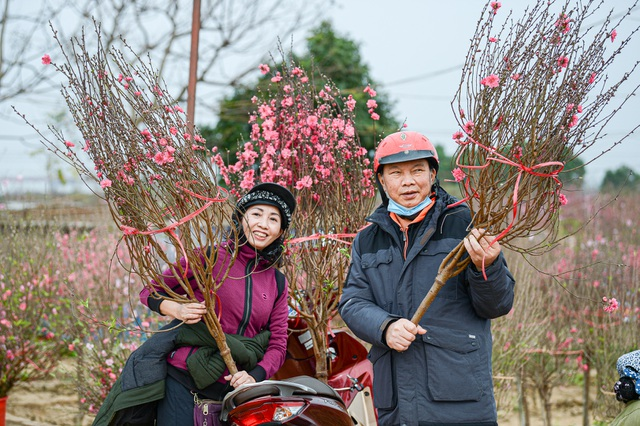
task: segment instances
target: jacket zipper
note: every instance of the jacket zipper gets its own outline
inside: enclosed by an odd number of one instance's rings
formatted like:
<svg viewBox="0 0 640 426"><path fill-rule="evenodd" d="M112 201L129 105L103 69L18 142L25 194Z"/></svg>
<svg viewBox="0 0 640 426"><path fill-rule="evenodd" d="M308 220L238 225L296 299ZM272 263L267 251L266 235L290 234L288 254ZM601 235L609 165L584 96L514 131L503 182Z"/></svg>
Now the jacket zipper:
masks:
<svg viewBox="0 0 640 426"><path fill-rule="evenodd" d="M254 269L255 260L248 261L245 271L245 292L244 311L243 316L238 328L237 335L243 335L248 325L250 319L252 306L252 273Z"/></svg>
<svg viewBox="0 0 640 426"><path fill-rule="evenodd" d="M404 259L406 260L407 256L408 244L408 227L401 229L402 233L402 237L404 245L403 254Z"/></svg>

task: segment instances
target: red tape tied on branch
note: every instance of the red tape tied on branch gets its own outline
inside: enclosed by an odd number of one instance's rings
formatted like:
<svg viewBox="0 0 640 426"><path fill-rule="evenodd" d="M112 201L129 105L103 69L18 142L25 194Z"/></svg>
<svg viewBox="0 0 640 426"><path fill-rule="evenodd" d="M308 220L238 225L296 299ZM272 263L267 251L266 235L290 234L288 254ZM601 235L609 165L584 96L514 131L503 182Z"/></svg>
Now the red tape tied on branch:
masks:
<svg viewBox="0 0 640 426"><path fill-rule="evenodd" d="M345 238L354 238L356 234L325 234L317 233L309 236L296 238L288 240L285 243L288 245L298 244L303 242L321 239L329 239L334 240L351 246L351 242L344 239Z"/></svg>
<svg viewBox="0 0 640 426"><path fill-rule="evenodd" d="M564 168L564 163L559 161L554 161L542 163L529 167L511 160L493 149L484 145L469 137L467 142L459 142L463 147L456 159L456 165L463 169L483 169L489 166L491 161L498 162L520 169L514 187L512 199L513 201L513 212L512 219L508 226L498 235L491 241L490 246L504 237L511 229L514 225L517 217L518 207L517 203L519 186L523 173L527 173L534 176L548 178L552 178L561 187L561 182L557 176ZM478 166L466 165L460 163L460 159L470 142L490 153L494 157L488 157L486 163ZM477 190L469 186L469 179L465 180L465 191L472 194L447 207L451 208L467 201L472 197L479 198ZM557 166L558 168L550 172L543 173L535 170L542 168L552 166ZM483 257L483 265L482 270L485 280L487 279Z"/></svg>
<svg viewBox="0 0 640 426"><path fill-rule="evenodd" d="M155 230L149 230L143 231L136 228L124 225L120 225L120 228L123 232L125 236L136 235L152 235L164 233L167 233L177 240L181 251L186 263L185 264L183 278L186 278L186 274L189 268L189 264L186 252L181 240L175 232L176 228L194 218L216 202L224 202L228 197L228 192L222 188L218 188L218 195L223 191L225 195L222 197L218 196L214 198L205 197L183 187L181 183L176 183L176 187L182 190L188 194L196 198L207 201L203 206L184 217L176 221L169 224L163 228Z"/></svg>
<svg viewBox="0 0 640 426"><path fill-rule="evenodd" d="M344 233L330 234L316 233L309 236L291 239L284 241L286 245L298 244L303 242L321 239L325 238L337 241L349 245L353 243L344 239L346 238L353 239L360 231L371 225L371 223L368 223L362 227L355 233Z"/></svg>

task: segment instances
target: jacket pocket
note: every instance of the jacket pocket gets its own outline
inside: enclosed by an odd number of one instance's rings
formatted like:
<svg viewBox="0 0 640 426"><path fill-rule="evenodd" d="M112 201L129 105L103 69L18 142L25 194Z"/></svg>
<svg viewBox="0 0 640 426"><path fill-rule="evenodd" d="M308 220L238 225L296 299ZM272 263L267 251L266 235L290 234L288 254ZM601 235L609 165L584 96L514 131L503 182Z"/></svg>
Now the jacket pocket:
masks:
<svg viewBox="0 0 640 426"><path fill-rule="evenodd" d="M396 397L395 375L393 369L392 350L374 346L370 350L368 357L373 365L373 395L375 408L386 410L394 408L397 404Z"/></svg>
<svg viewBox="0 0 640 426"><path fill-rule="evenodd" d="M481 384L483 374L489 375L490 371L482 372L488 368L486 362L483 362L480 347L481 341L475 336L461 331L438 327L427 327L427 333L422 336L426 353L428 389L435 401L477 401L481 399L484 392Z"/></svg>
<svg viewBox="0 0 640 426"><path fill-rule="evenodd" d="M388 250L379 250L374 253L367 253L363 254L361 260L361 264L363 269L373 268L377 268L380 264L390 264L393 258L392 250L386 249Z"/></svg>

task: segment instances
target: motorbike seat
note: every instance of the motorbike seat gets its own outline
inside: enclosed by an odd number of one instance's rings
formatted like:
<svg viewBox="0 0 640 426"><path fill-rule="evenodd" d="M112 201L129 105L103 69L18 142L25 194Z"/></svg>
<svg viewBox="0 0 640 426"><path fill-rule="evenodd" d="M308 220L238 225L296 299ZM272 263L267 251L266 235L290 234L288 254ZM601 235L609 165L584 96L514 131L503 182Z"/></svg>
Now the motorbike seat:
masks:
<svg viewBox="0 0 640 426"><path fill-rule="evenodd" d="M282 381L290 382L302 385L312 389L317 392L317 394L341 401L342 399L336 390L330 386L313 377L303 375L285 379ZM303 394L303 392L297 391L293 394Z"/></svg>
<svg viewBox="0 0 640 426"><path fill-rule="evenodd" d="M220 415L220 419L226 422L230 413L235 409L241 405L252 400L266 397L279 398L298 398L302 400L306 397L319 396L330 398L338 402L345 408L345 403L336 390L330 386L310 376L303 375L281 380L267 380L260 382L243 385L226 395L222 403L222 407Z"/></svg>
<svg viewBox="0 0 640 426"><path fill-rule="evenodd" d="M244 385L227 395L223 401L223 405L228 411L250 400L268 396L276 397L280 396L285 397L311 395L318 395L330 398L344 403L341 397L333 388L322 382L310 376L303 375L285 379L281 381L276 381L268 380L248 385Z"/></svg>

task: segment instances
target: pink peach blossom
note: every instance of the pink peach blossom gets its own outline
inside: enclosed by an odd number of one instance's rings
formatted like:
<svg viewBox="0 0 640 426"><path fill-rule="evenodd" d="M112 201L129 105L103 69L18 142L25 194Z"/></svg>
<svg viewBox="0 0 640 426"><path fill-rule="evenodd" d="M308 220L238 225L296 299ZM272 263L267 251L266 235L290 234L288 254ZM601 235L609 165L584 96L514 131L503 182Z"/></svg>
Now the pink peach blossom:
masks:
<svg viewBox="0 0 640 426"><path fill-rule="evenodd" d="M513 156L518 160L520 160L521 159L523 155L523 151L522 147L518 146L514 148Z"/></svg>
<svg viewBox="0 0 640 426"><path fill-rule="evenodd" d="M318 125L318 117L314 115L312 115L307 117L306 122L310 127L314 127Z"/></svg>
<svg viewBox="0 0 640 426"><path fill-rule="evenodd" d="M482 85L492 88L495 88L499 86L500 81L498 76L494 74L492 74L480 80Z"/></svg>
<svg viewBox="0 0 640 426"><path fill-rule="evenodd" d="M370 85L367 85L363 91L365 93L369 94L370 97L375 97L377 94L375 90L370 87Z"/></svg>
<svg viewBox="0 0 640 426"><path fill-rule="evenodd" d="M349 111L353 111L356 105L356 100L352 98L354 97L351 95L350 94L346 103L347 108Z"/></svg>
<svg viewBox="0 0 640 426"><path fill-rule="evenodd" d="M464 137L464 133L460 131L456 131L452 136L452 139L456 141L461 141Z"/></svg>
<svg viewBox="0 0 640 426"><path fill-rule="evenodd" d="M619 303L616 298L614 298L608 299L607 297L603 297L602 299L605 304L607 304L603 309L605 310L603 311L610 313L616 311L619 307Z"/></svg>
<svg viewBox="0 0 640 426"><path fill-rule="evenodd" d="M569 62L569 58L565 56L561 56L557 59L557 63L561 68L565 68L568 66Z"/></svg>
<svg viewBox="0 0 640 426"><path fill-rule="evenodd" d="M468 121L464 124L464 128L463 129L466 134L470 134L474 132L473 131L475 127L475 123L472 121Z"/></svg>
<svg viewBox="0 0 640 426"><path fill-rule="evenodd" d="M559 202L561 206L567 205L568 201L567 197L563 194L559 194Z"/></svg>
<svg viewBox="0 0 640 426"><path fill-rule="evenodd" d="M303 177L296 183L295 187L297 190L301 190L305 188L311 188L313 181L311 177L307 175Z"/></svg>
<svg viewBox="0 0 640 426"><path fill-rule="evenodd" d="M562 13L561 12L560 16L554 25L564 34L568 33L570 30L570 24L571 20L566 14Z"/></svg>
<svg viewBox="0 0 640 426"><path fill-rule="evenodd" d="M571 128L577 125L579 119L577 115L573 115L571 118L571 119L568 124L568 127Z"/></svg>
<svg viewBox="0 0 640 426"><path fill-rule="evenodd" d="M464 171L458 167L452 170L452 174L454 177L455 182L460 182L466 178L466 175Z"/></svg>
<svg viewBox="0 0 640 426"><path fill-rule="evenodd" d="M282 77L278 71L275 76L271 78L271 82L276 83L281 81L282 79Z"/></svg>

